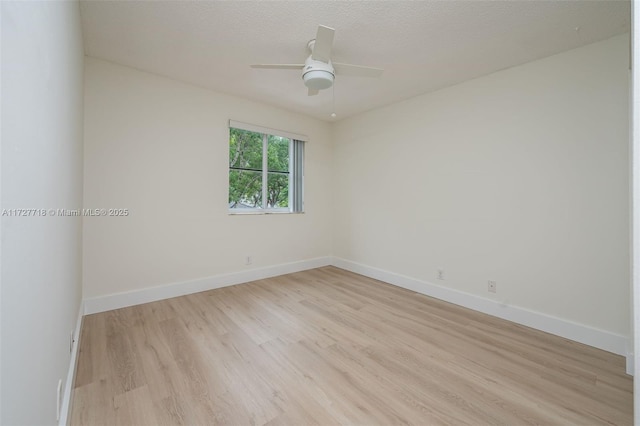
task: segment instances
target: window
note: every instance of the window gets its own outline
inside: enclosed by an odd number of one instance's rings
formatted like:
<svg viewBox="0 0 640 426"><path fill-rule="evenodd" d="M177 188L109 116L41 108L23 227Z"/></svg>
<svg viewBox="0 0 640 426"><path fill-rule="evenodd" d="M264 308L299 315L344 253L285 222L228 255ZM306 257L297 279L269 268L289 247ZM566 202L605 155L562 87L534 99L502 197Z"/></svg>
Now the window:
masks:
<svg viewBox="0 0 640 426"><path fill-rule="evenodd" d="M231 121L229 141L229 193L228 204L230 213L303 212L303 165L304 137L283 132Z"/></svg>

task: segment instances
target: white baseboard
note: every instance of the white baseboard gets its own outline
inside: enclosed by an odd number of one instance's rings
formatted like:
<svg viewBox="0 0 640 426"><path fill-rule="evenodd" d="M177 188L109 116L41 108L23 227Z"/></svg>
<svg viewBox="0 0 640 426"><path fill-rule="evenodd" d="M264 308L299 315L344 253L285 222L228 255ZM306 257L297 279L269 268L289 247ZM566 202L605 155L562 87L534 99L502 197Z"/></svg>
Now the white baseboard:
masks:
<svg viewBox="0 0 640 426"><path fill-rule="evenodd" d="M195 280L148 288L127 292L118 293L92 298L84 299L84 314L91 314L151 302L209 290L267 278L301 271L331 265L332 257L322 257L312 259L238 272L218 275Z"/></svg>
<svg viewBox="0 0 640 426"><path fill-rule="evenodd" d="M321 257L312 259L238 272L218 275L206 278L97 297L84 300L84 314L91 314L180 296L248 282L300 271L331 265L461 306L527 326L627 357L627 374L633 374L633 356L628 349L629 342L627 337L520 307L509 305L496 301L391 272L336 257ZM71 360L75 369L75 359ZM65 387L65 400L68 391Z"/></svg>
<svg viewBox="0 0 640 426"><path fill-rule="evenodd" d="M66 426L68 422L71 406L71 400L72 390L74 385L77 362L81 332L81 328L84 310L84 303L82 300L80 303L76 326L74 332L73 342L71 352L70 362L61 405L60 412L59 426Z"/></svg>
<svg viewBox="0 0 640 426"><path fill-rule="evenodd" d="M340 258L334 257L332 264L337 267L423 294L445 301L533 328L614 353L628 357L628 341L627 337L573 322L516 306L506 305L500 302L467 293L462 292L384 270L361 264Z"/></svg>

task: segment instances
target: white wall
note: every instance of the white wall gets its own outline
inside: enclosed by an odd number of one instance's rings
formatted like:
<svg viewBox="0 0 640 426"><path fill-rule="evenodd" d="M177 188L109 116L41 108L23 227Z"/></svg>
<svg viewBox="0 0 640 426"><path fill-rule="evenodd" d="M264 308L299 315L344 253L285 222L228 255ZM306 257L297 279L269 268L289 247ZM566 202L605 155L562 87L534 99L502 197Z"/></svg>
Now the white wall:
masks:
<svg viewBox="0 0 640 426"><path fill-rule="evenodd" d="M631 162L632 170L631 189L632 211L632 243L631 254L632 264L631 319L632 341L634 350L633 362L634 366L640 366L640 245L640 126L638 120L640 108L640 10L635 3L632 3L632 63L631 84L632 88L631 105L632 128L631 147ZM634 424L640 424L640 380L634 380Z"/></svg>
<svg viewBox="0 0 640 426"><path fill-rule="evenodd" d="M329 124L298 114L215 92L96 59L85 58L85 169L84 202L86 208L128 208L132 214L125 218L84 218L84 298L91 298L182 282L331 255L332 242L330 216L331 137ZM305 186L305 215L229 215L227 206L228 166L228 119L307 135ZM244 266L246 255L253 256L253 265Z"/></svg>
<svg viewBox="0 0 640 426"><path fill-rule="evenodd" d="M83 57L78 2L18 2L2 1L2 149L1 154L2 208L76 209L82 206L82 103ZM2 409L0 424L52 424L56 422L56 387L59 379L66 379L70 361L70 333L75 327L81 295L81 219L77 217L5 217L1 218L2 286L1 318L2 330L1 367Z"/></svg>
<svg viewBox="0 0 640 426"><path fill-rule="evenodd" d="M628 43L626 35L519 66L338 122L334 130L334 255L344 259L499 302L626 337L629 328ZM497 280L497 294L487 293L487 280ZM445 270L445 281L436 280L436 268Z"/></svg>

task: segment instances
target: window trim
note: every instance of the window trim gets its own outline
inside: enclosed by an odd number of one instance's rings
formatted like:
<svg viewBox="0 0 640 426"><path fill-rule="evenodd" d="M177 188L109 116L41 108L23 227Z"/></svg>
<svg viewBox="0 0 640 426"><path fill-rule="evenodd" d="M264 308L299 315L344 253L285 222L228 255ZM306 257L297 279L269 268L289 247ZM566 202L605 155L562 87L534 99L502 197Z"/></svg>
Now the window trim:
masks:
<svg viewBox="0 0 640 426"><path fill-rule="evenodd" d="M263 151L262 160L262 178L263 182L268 182L268 136L278 136L289 140L289 163L288 182L289 187L288 202L288 207L282 208L228 208L228 215L294 214L304 214L304 164L295 165L294 145L296 141L305 144L308 140L307 136L245 123L229 120L229 130L233 128L262 134L263 139L262 142ZM299 206L293 205L296 201L294 195L294 191L298 191L301 202ZM267 200L267 185L262 185L262 199ZM298 170L299 176L294 180L294 169ZM304 153L299 160L304 163Z"/></svg>
<svg viewBox="0 0 640 426"><path fill-rule="evenodd" d="M249 131L257 133L273 135L274 136L278 136L292 140L299 140L304 142L308 142L308 137L305 135L298 134L286 131L274 129L269 128L245 123L233 120L229 120L229 128L234 128L242 130Z"/></svg>

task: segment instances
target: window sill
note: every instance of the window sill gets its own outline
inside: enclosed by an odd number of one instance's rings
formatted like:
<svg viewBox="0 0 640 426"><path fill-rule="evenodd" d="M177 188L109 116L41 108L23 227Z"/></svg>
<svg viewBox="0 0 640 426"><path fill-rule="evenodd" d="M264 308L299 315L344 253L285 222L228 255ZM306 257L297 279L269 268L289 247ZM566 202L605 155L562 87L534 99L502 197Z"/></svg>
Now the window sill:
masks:
<svg viewBox="0 0 640 426"><path fill-rule="evenodd" d="M235 210L231 211L232 210L228 211L228 215L232 216L239 215L285 215L290 214L295 215L300 214L304 214L304 212L279 211L276 210L272 211L255 211L249 210L239 211Z"/></svg>

